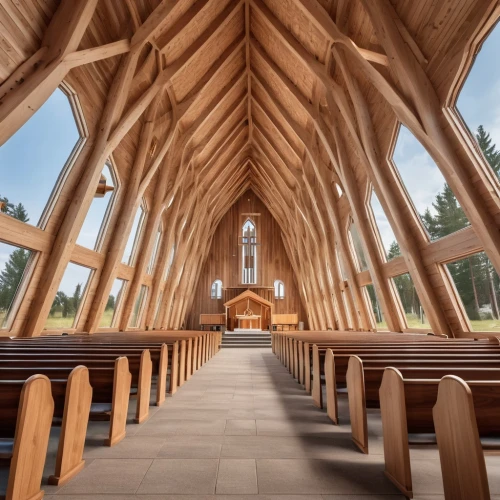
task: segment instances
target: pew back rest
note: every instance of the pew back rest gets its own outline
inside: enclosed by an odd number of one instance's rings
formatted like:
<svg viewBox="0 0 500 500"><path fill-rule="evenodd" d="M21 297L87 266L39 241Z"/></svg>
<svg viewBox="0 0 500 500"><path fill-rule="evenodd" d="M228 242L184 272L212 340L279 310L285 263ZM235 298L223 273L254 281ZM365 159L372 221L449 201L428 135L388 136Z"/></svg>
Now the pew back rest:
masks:
<svg viewBox="0 0 500 500"><path fill-rule="evenodd" d="M439 451L445 496L446 499L465 500L472 498L480 500L489 500L490 496L485 461L480 441L472 393L468 385L461 378L454 376L445 376L439 384L437 401L433 409L433 415Z"/></svg>
<svg viewBox="0 0 500 500"><path fill-rule="evenodd" d="M54 407L51 392L51 385L49 379L42 375L35 375L27 379L22 388L19 403L17 421L6 498L11 499L23 498L30 499L39 494L47 450Z"/></svg>

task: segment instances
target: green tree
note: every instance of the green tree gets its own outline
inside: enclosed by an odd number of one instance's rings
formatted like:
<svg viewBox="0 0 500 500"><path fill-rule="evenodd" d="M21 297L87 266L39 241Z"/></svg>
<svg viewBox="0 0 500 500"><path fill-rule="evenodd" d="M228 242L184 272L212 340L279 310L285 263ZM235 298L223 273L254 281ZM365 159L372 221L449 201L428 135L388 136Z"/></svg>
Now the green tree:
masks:
<svg viewBox="0 0 500 500"><path fill-rule="evenodd" d="M75 313L77 311L80 305L82 297L82 283L81 285L80 283L76 285L74 293L72 299L72 305L74 309Z"/></svg>
<svg viewBox="0 0 500 500"><path fill-rule="evenodd" d="M7 310L10 306L20 283L30 256L30 251L20 248L15 250L10 254L9 258L0 274L0 309Z"/></svg>
<svg viewBox="0 0 500 500"><path fill-rule="evenodd" d="M0 274L0 310L8 311L23 277L31 252L22 248L16 248L9 256L9 258ZM28 222L28 215L24 207L20 202L16 207L5 197L0 197L0 202L2 202L2 212L23 222Z"/></svg>
<svg viewBox="0 0 500 500"><path fill-rule="evenodd" d="M28 214L25 208L22 203L19 203L19 204L11 207L9 215L22 222L28 222L29 220Z"/></svg>
<svg viewBox="0 0 500 500"><path fill-rule="evenodd" d="M399 245L397 241L393 241L390 246L387 255L387 260L391 260L396 257L401 255L401 253Z"/></svg>
<svg viewBox="0 0 500 500"><path fill-rule="evenodd" d="M466 217L454 194L448 184L445 184L442 192L437 194L435 201L432 203L435 213L433 216L428 208L421 217L432 240L435 240L455 232L470 225Z"/></svg>
<svg viewBox="0 0 500 500"><path fill-rule="evenodd" d="M476 133L476 139L486 159L496 174L496 175L500 177L500 150L496 150L496 144L492 144L492 139L489 133L485 131L482 125L479 126Z"/></svg>
<svg viewBox="0 0 500 500"><path fill-rule="evenodd" d="M115 298L114 296L110 294L106 305L105 310L114 310L115 306Z"/></svg>

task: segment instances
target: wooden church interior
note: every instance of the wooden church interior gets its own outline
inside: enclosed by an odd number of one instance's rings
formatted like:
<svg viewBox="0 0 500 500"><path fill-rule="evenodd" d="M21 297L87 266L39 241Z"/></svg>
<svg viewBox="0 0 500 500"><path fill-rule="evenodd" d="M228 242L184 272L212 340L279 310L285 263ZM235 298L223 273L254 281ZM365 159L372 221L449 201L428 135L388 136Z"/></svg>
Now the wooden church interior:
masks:
<svg viewBox="0 0 500 500"><path fill-rule="evenodd" d="M149 494L248 495L257 499L290 495L317 500L324 494L358 498L487 499L500 495L498 467L500 400L500 153L494 143L499 121L493 102L487 102L486 81L494 97L497 60L492 59L487 73L474 73L481 55L498 53L500 1L496 0L7 0L0 2L0 428L0 489L8 500L52 498L137 498ZM226 415L212 421L216 455L196 447L208 437L198 429L203 411ZM126 458L133 470L146 466L136 485L125 491ZM302 446L294 455L278 455L280 438ZM202 466L213 472L205 491ZM231 442L244 435L239 456ZM137 454L137 444L157 450ZM200 443L188 442L189 428Z"/></svg>

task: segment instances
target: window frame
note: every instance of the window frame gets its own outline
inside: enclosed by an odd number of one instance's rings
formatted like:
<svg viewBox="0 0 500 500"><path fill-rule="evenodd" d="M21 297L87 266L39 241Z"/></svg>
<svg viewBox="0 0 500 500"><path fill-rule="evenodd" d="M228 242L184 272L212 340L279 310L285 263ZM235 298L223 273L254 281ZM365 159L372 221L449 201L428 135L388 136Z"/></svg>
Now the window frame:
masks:
<svg viewBox="0 0 500 500"><path fill-rule="evenodd" d="M222 295L223 283L221 279L217 278L212 283L210 292L210 296L211 300L218 300L222 299ZM213 289L214 285L216 285L215 294L213 293Z"/></svg>
<svg viewBox="0 0 500 500"><path fill-rule="evenodd" d="M279 279L278 279L274 281L274 298L277 300L284 300L285 298L285 286L283 281ZM282 292L280 294L280 290L281 288Z"/></svg>

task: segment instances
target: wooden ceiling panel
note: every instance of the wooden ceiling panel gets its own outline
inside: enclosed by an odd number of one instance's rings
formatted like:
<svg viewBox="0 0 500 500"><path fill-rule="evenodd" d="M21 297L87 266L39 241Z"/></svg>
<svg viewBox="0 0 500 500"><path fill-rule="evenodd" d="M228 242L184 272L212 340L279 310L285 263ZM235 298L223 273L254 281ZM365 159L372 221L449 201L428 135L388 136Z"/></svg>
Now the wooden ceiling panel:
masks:
<svg viewBox="0 0 500 500"><path fill-rule="evenodd" d="M262 15L257 10L253 9L251 20L251 30L256 39L270 57L282 70L307 99L312 100L315 78L303 63L282 41L269 27Z"/></svg>
<svg viewBox="0 0 500 500"><path fill-rule="evenodd" d="M244 61L236 59L227 68L227 73L221 74L218 84L213 86L197 100L182 119L182 124L184 129L188 128L211 106L217 105L218 101L225 100L219 104L222 110L227 104L227 100L231 101L237 98L242 98L247 92L247 82L243 71L244 67Z"/></svg>
<svg viewBox="0 0 500 500"><path fill-rule="evenodd" d="M254 50L252 50L253 70L261 85L255 85L255 92L262 96L266 96L266 94L270 94L270 98L277 101L287 110L294 121L302 127L307 127L308 120L308 116L295 97L281 81L274 71L266 64Z"/></svg>
<svg viewBox="0 0 500 500"><path fill-rule="evenodd" d="M174 90L178 100L182 101L185 96L194 88L197 82L201 80L206 73L219 57L238 37L244 30L244 20L243 7L234 14L230 16L213 38L199 50L194 55L183 68L172 80Z"/></svg>
<svg viewBox="0 0 500 500"><path fill-rule="evenodd" d="M184 14L184 15L173 24L168 31L163 30L155 39L157 44L166 55L167 65L179 58L186 49L196 41L217 17L233 0L221 0L217 2L211 2L208 0L198 0L193 2L191 7ZM186 25L187 21L190 24Z"/></svg>
<svg viewBox="0 0 500 500"><path fill-rule="evenodd" d="M264 0L266 4L287 29L300 41L303 46L321 62L325 62L326 49L329 44L320 31L309 20L297 6L294 0Z"/></svg>

